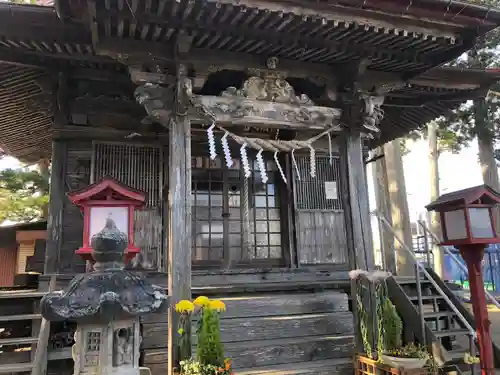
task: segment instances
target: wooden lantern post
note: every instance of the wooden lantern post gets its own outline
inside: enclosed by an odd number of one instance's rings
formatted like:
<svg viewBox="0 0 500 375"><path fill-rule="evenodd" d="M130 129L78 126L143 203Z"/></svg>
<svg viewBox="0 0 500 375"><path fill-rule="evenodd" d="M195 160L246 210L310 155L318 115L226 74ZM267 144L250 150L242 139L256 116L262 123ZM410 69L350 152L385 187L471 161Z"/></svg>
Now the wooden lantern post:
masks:
<svg viewBox="0 0 500 375"><path fill-rule="evenodd" d="M128 245L124 255L124 263L126 264L132 260L141 250L134 245L134 215L135 209L142 207L146 201L146 194L126 186L111 178L105 177L104 179L83 189L68 194L69 199L82 210L84 218L83 241L82 247L75 251L79 255L84 259L92 264L95 263L92 254L92 249L90 245L92 236L102 229L107 218L112 218L115 224L121 232L126 233L128 238Z"/></svg>
<svg viewBox="0 0 500 375"><path fill-rule="evenodd" d="M497 236L493 209L496 204L500 203L500 194L486 185L479 186L442 195L426 207L428 211L436 211L440 214L443 237L442 246L453 246L459 250L467 265L474 316L476 321L476 331L480 348L480 359L482 375L491 375L494 370L494 363L492 343L488 315L486 295L484 288L482 262L485 248L490 244L500 243L500 238Z"/></svg>

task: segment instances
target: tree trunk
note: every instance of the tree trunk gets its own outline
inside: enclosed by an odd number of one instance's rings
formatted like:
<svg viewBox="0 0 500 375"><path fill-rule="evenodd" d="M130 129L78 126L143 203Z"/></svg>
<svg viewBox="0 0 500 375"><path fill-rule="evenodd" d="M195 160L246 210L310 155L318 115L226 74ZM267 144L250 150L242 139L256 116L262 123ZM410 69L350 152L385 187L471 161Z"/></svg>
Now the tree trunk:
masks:
<svg viewBox="0 0 500 375"><path fill-rule="evenodd" d="M372 175L374 183L374 187L376 203L376 209L379 214L386 218L388 222L392 225L392 219L389 192L389 186L387 178L387 173L385 157L382 157L375 161L372 170ZM385 269L391 273L396 274L396 258L394 250L394 245L393 236L382 222L379 221L380 250L383 264ZM378 147L376 154L381 155L384 151L383 147Z"/></svg>
<svg viewBox="0 0 500 375"><path fill-rule="evenodd" d="M494 189L500 192L499 176L495 157L494 156L494 150L493 143L492 139L488 137L484 137L478 136L479 157L483 179L484 183L488 185Z"/></svg>
<svg viewBox="0 0 500 375"><path fill-rule="evenodd" d="M440 193L439 186L439 169L438 165L439 155L437 133L437 123L431 122L428 126L429 167L430 175L430 203L438 198ZM434 269L435 271L442 279L443 275L443 265L444 255L442 249L437 243L432 246ZM429 213L430 221L430 228L433 234L437 236L440 240L442 238L441 229L440 218L438 213L433 211ZM426 236L425 241L428 240Z"/></svg>
<svg viewBox="0 0 500 375"><path fill-rule="evenodd" d="M412 247L412 239L411 235L409 211L408 207L405 183L400 139L397 139L384 145L384 150L387 172L387 176L392 217L392 224L399 238L411 249ZM402 275L409 276L414 274L414 263L407 251L403 247L398 240L394 239L394 245L396 256L396 266L398 275Z"/></svg>
<svg viewBox="0 0 500 375"><path fill-rule="evenodd" d="M474 112L475 126L478 140L479 160L484 183L488 185L496 191L500 191L500 185L498 171L495 157L494 156L494 150L493 137L487 117L487 104L484 98L474 100ZM500 233L500 209L497 208L496 213L496 225L497 233Z"/></svg>

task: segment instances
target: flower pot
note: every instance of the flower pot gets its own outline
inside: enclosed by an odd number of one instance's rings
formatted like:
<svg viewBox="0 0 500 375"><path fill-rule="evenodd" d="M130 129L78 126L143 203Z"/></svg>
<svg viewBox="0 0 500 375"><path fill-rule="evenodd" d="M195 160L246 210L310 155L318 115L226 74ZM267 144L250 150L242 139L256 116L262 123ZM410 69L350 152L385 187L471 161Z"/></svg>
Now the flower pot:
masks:
<svg viewBox="0 0 500 375"><path fill-rule="evenodd" d="M404 358L391 356L382 354L381 358L384 363L394 368L402 368L410 370L415 369L420 369L424 367L428 359L414 358Z"/></svg>

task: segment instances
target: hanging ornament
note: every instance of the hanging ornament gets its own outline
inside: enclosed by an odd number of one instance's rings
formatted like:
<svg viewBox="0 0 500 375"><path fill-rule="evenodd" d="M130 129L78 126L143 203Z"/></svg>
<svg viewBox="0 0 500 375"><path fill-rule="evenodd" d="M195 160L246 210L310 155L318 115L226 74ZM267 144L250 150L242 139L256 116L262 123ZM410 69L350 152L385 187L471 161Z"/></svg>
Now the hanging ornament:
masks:
<svg viewBox="0 0 500 375"><path fill-rule="evenodd" d="M274 155L274 159L280 173L283 180L285 184L287 184L287 180L284 173L279 161L278 156L278 152L275 152Z"/></svg>
<svg viewBox="0 0 500 375"><path fill-rule="evenodd" d="M229 136L229 132L228 134L227 130L221 140L222 144L222 146L227 167L229 168L233 165L233 161L231 156L229 146L227 137Z"/></svg>
<svg viewBox="0 0 500 375"><path fill-rule="evenodd" d="M257 154L256 158L258 165L261 177L263 183L267 183L268 179L264 162L262 155L263 149L260 149L258 153Z"/></svg>
<svg viewBox="0 0 500 375"><path fill-rule="evenodd" d="M310 176L314 178L315 176L316 178L316 163L315 152L314 148L310 145L309 147L310 151Z"/></svg>
<svg viewBox="0 0 500 375"><path fill-rule="evenodd" d="M210 157L211 160L215 160L216 156L217 156L216 149L214 134L213 129L214 131L215 125L215 123L211 123L213 124L207 129L207 133L209 145L209 149Z"/></svg>
<svg viewBox="0 0 500 375"><path fill-rule="evenodd" d="M332 145L332 141L330 133L327 133L328 138L329 154L329 159L330 165L333 165L333 158Z"/></svg>
<svg viewBox="0 0 500 375"><path fill-rule="evenodd" d="M248 157L247 154L246 149L247 145L245 142L240 149L240 153L241 161L243 166L244 174L245 178L249 178L251 174Z"/></svg>
<svg viewBox="0 0 500 375"><path fill-rule="evenodd" d="M301 179L301 178L297 162L294 154L295 150L294 148L291 153L292 163L295 169L297 177L297 180L300 181Z"/></svg>

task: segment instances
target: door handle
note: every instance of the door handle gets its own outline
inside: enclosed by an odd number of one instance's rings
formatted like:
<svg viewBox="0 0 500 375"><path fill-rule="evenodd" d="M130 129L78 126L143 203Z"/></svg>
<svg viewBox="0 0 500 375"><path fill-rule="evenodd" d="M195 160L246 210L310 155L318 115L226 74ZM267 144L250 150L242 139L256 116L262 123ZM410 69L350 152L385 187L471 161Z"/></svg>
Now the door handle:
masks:
<svg viewBox="0 0 500 375"><path fill-rule="evenodd" d="M225 213L225 212L220 215L224 218L229 218L230 217L230 213Z"/></svg>

